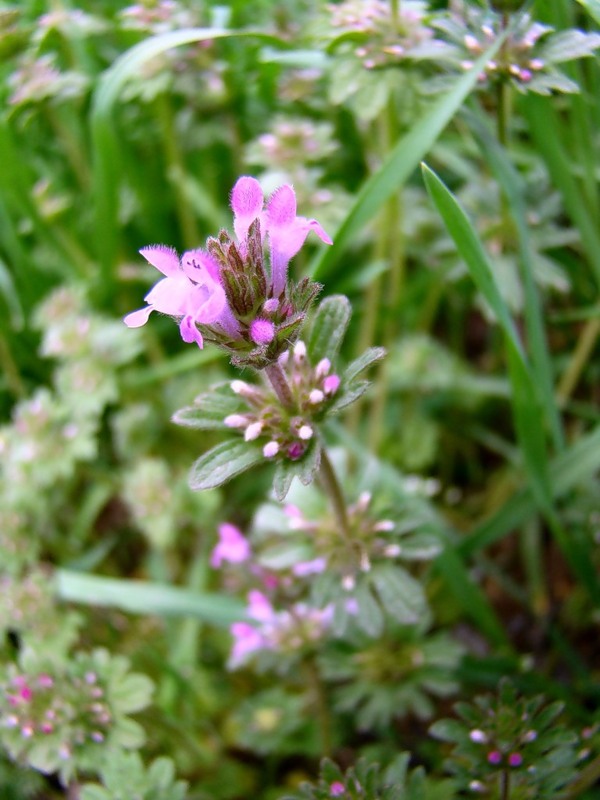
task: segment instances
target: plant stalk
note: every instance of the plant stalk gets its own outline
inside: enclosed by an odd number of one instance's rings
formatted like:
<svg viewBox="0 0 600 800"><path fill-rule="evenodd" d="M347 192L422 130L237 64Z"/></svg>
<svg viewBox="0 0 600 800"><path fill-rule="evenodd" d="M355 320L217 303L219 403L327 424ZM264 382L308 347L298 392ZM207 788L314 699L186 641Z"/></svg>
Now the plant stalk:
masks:
<svg viewBox="0 0 600 800"><path fill-rule="evenodd" d="M282 406L286 409L291 410L295 408L295 401L290 387L284 372L279 363L275 362L263 369L272 386Z"/></svg>
<svg viewBox="0 0 600 800"><path fill-rule="evenodd" d="M350 532L345 500L338 480L326 450L322 450L319 475L322 486L329 498L342 535L345 539L350 540Z"/></svg>
<svg viewBox="0 0 600 800"><path fill-rule="evenodd" d="M318 726L321 739L321 755L325 757L330 756L332 751L332 731L331 718L326 699L323 685L315 660L313 656L309 656L304 663L307 679L315 708L315 712L318 722Z"/></svg>

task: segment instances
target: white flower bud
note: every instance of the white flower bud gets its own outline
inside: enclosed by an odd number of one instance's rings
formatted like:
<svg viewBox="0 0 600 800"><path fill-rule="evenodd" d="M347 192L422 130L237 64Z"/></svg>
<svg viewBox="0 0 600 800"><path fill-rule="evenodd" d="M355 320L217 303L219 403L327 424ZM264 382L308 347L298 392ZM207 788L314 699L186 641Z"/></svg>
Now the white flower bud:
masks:
<svg viewBox="0 0 600 800"><path fill-rule="evenodd" d="M299 438L306 441L312 438L313 434L313 429L308 425L302 425L299 430L298 433Z"/></svg>
<svg viewBox="0 0 600 800"><path fill-rule="evenodd" d="M225 417L224 422L225 426L232 428L245 428L248 423L248 420L246 416L238 414L232 414Z"/></svg>
<svg viewBox="0 0 600 800"><path fill-rule="evenodd" d="M255 421L249 425L246 429L244 436L245 441L252 441L256 439L261 433L263 429L263 421Z"/></svg>
<svg viewBox="0 0 600 800"><path fill-rule="evenodd" d="M267 458L272 458L278 454L279 450L279 444L275 441L269 441L263 448L263 455Z"/></svg>

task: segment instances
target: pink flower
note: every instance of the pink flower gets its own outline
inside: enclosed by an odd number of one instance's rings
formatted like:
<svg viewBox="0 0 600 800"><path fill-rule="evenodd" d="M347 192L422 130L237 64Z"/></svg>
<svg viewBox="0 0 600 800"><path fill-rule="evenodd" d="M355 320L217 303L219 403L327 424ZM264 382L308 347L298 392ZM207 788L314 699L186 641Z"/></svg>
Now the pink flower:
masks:
<svg viewBox="0 0 600 800"><path fill-rule="evenodd" d="M332 244L332 240L317 221L296 215L296 195L291 185L283 185L276 190L269 200L266 211L268 232L271 256L272 295L277 298L284 291L287 278L287 270L289 262L300 250L308 234L312 230L327 244Z"/></svg>
<svg viewBox="0 0 600 800"><path fill-rule="evenodd" d="M223 562L236 563L242 563L250 558L251 552L249 543L237 527L229 523L224 523L219 526L219 542L213 550L211 556L210 562L212 567L219 568Z"/></svg>
<svg viewBox="0 0 600 800"><path fill-rule="evenodd" d="M231 625L230 631L234 639L234 641L228 662L229 668L235 669L245 663L250 655L259 650L264 648L265 642L262 634L259 629L249 623L241 622L236 622Z"/></svg>
<svg viewBox="0 0 600 800"><path fill-rule="evenodd" d="M288 264L301 248L308 234L312 229L326 244L332 244L332 240L317 221L296 215L296 197L292 186L284 185L275 190L268 202L265 210L263 210L264 198L259 182L250 176L241 176L236 183L231 193L231 206L234 213L234 228L240 244L244 244L250 226L255 219L259 220L263 237L268 234L271 259L271 293L273 298L278 298L283 292L286 285Z"/></svg>
<svg viewBox="0 0 600 800"><path fill-rule="evenodd" d="M219 281L218 267L210 255L200 250L189 251L183 254L181 262L175 249L162 245L156 245L143 248L139 251L149 263L165 275L150 291L145 298L147 306L129 314L123 320L128 327L140 327L146 323L152 311L156 311L180 318L180 332L184 341L190 343L195 341L199 347L203 347L202 335L195 325L199 323L210 324L221 324L227 317L228 308L224 291Z"/></svg>

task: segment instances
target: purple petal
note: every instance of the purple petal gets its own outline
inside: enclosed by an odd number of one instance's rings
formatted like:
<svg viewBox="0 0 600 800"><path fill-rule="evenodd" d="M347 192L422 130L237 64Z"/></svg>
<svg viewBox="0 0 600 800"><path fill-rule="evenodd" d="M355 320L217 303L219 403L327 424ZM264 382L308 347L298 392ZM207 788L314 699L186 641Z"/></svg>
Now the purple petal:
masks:
<svg viewBox="0 0 600 800"><path fill-rule="evenodd" d="M179 271L179 259L176 249L164 245L152 245L140 249L140 254L153 266L165 275L169 277L174 277Z"/></svg>
<svg viewBox="0 0 600 800"><path fill-rule="evenodd" d="M208 253L200 249L188 251L183 254L181 260L181 265L184 272L190 279L196 283L205 283L210 282L219 283L220 279L220 273L218 264L214 258Z"/></svg>
<svg viewBox="0 0 600 800"><path fill-rule="evenodd" d="M123 320L126 325L131 328L135 328L143 326L147 322L151 312L154 310L152 306L147 306L125 316Z"/></svg>
<svg viewBox="0 0 600 800"><path fill-rule="evenodd" d="M271 196L267 205L267 223L269 228L274 227L287 226L293 223L296 218L296 195L291 185L281 185Z"/></svg>
<svg viewBox="0 0 600 800"><path fill-rule="evenodd" d="M196 342L201 350L203 348L203 338L200 332L197 328L193 320L190 316L186 316L181 320L180 327L180 331L183 341L187 343Z"/></svg>
<svg viewBox="0 0 600 800"><path fill-rule="evenodd" d="M245 240L251 223L256 219L261 219L263 215L264 194L258 180L249 176L241 176L234 186L231 195L231 206L234 213L234 229L239 242Z"/></svg>
<svg viewBox="0 0 600 800"><path fill-rule="evenodd" d="M157 283L146 296L145 300L154 307L156 311L175 316L183 315L187 313L187 305L189 296L195 287L180 270L177 276L164 278Z"/></svg>

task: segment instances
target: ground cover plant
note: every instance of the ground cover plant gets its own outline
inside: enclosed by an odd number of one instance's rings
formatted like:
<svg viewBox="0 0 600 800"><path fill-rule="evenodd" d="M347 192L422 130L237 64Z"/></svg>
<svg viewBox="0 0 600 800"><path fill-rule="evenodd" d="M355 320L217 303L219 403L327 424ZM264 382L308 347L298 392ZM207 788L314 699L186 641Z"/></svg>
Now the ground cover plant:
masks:
<svg viewBox="0 0 600 800"><path fill-rule="evenodd" d="M0 2L1 97L0 120L0 797L15 800L226 800L524 798L595 798L600 790L600 723L598 667L600 501L599 108L600 7L597 0L302 0L86 2Z"/></svg>

